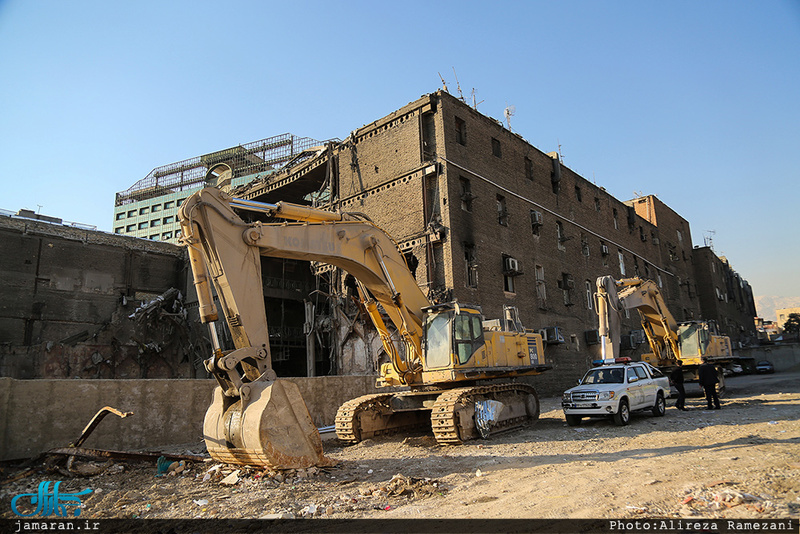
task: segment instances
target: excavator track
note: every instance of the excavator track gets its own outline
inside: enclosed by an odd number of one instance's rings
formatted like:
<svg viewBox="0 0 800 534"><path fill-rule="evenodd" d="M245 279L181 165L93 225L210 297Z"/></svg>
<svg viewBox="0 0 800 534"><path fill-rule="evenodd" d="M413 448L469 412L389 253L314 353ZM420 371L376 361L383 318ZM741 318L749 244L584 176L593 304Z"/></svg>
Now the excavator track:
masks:
<svg viewBox="0 0 800 534"><path fill-rule="evenodd" d="M540 410L538 396L534 388L525 384L501 384L460 388L446 391L437 398L431 413L431 423L434 435L439 444L460 444L468 440L480 437L475 420L476 402L487 401L498 401L504 404L500 417L491 427L491 433L512 429L538 419Z"/></svg>
<svg viewBox="0 0 800 534"><path fill-rule="evenodd" d="M336 414L335 423L337 438L342 441L349 443L357 443L364 439L396 433L400 431L409 430L428 426L428 411L394 411L391 407L391 400L395 393L388 394L371 394L355 398L341 405Z"/></svg>

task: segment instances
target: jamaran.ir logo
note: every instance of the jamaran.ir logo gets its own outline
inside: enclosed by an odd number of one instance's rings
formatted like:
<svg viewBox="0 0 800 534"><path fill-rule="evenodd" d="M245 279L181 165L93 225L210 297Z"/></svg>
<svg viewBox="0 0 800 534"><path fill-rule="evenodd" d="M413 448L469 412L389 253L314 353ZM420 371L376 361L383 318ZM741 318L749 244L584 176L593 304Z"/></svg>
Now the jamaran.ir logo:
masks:
<svg viewBox="0 0 800 534"><path fill-rule="evenodd" d="M76 517L80 515L81 511L81 496L87 495L94 490L88 488L76 493L60 493L59 488L61 482L44 481L39 484L37 493L25 494L20 494L12 498L11 503L12 511L17 515L23 517L32 517L38 515L43 517L54 515L61 517L67 517L67 506L76 506L72 515ZM30 505L36 507L32 513L21 513L17 507L18 500L22 499L23 504L28 497L30 500ZM51 492L50 484L54 484Z"/></svg>

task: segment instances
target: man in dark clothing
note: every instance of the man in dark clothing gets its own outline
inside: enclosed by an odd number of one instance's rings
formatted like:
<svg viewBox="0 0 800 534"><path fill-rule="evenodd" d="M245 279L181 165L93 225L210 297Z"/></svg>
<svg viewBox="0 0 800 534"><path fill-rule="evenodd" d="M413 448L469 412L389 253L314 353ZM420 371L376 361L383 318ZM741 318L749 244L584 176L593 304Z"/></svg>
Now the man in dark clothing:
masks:
<svg viewBox="0 0 800 534"><path fill-rule="evenodd" d="M699 384L704 390L709 410L714 409L720 409L720 401L716 390L716 386L719 381L715 366L708 362L707 358L702 358L703 362L698 371Z"/></svg>
<svg viewBox="0 0 800 534"><path fill-rule="evenodd" d="M670 372L669 379L677 391L678 395L675 407L680 410L685 411L689 411L685 406L685 396L684 379L682 365L682 360L676 360L677 367Z"/></svg>

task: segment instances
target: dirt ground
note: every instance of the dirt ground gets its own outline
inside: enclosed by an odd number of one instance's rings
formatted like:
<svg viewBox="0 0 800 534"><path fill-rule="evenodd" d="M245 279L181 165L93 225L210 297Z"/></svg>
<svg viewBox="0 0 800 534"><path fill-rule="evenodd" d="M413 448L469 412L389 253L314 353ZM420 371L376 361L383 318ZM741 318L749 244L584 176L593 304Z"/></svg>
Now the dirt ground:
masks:
<svg viewBox="0 0 800 534"><path fill-rule="evenodd" d="M316 516L335 518L693 518L800 518L800 372L731 377L721 411L705 411L703 398L689 397L687 413L670 406L664 418L636 413L627 427L618 427L608 420L585 421L581 427L567 427L557 398L542 399L542 415L535 425L458 446L439 446L427 435L369 440L353 446L343 446L335 440L325 441L326 454L340 463L332 468L277 473L219 465L212 461L188 463L178 475L158 477L153 464L116 463L97 476L72 478L42 469L10 483L7 478L21 472L19 467L4 466L0 488L0 517L15 518L8 503L15 494L34 493L41 480L62 480L61 492L77 492L90 487L93 491L84 501L81 518L294 518ZM199 442L171 452L202 453L205 447Z"/></svg>

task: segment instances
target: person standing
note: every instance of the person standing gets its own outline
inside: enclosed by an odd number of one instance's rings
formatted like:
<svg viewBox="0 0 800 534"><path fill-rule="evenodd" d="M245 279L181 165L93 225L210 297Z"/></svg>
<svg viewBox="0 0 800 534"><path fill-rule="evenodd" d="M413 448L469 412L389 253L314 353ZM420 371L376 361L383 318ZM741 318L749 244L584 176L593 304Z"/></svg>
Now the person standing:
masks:
<svg viewBox="0 0 800 534"><path fill-rule="evenodd" d="M698 374L699 383L704 391L709 410L721 408L719 398L716 390L716 386L719 381L716 368L713 364L709 363L708 359L703 356L701 366L699 367Z"/></svg>
<svg viewBox="0 0 800 534"><path fill-rule="evenodd" d="M675 405L676 408L682 411L689 411L685 406L685 397L684 378L682 366L683 364L681 360L676 360L677 367L672 370L669 376L670 381L677 391L678 395Z"/></svg>

